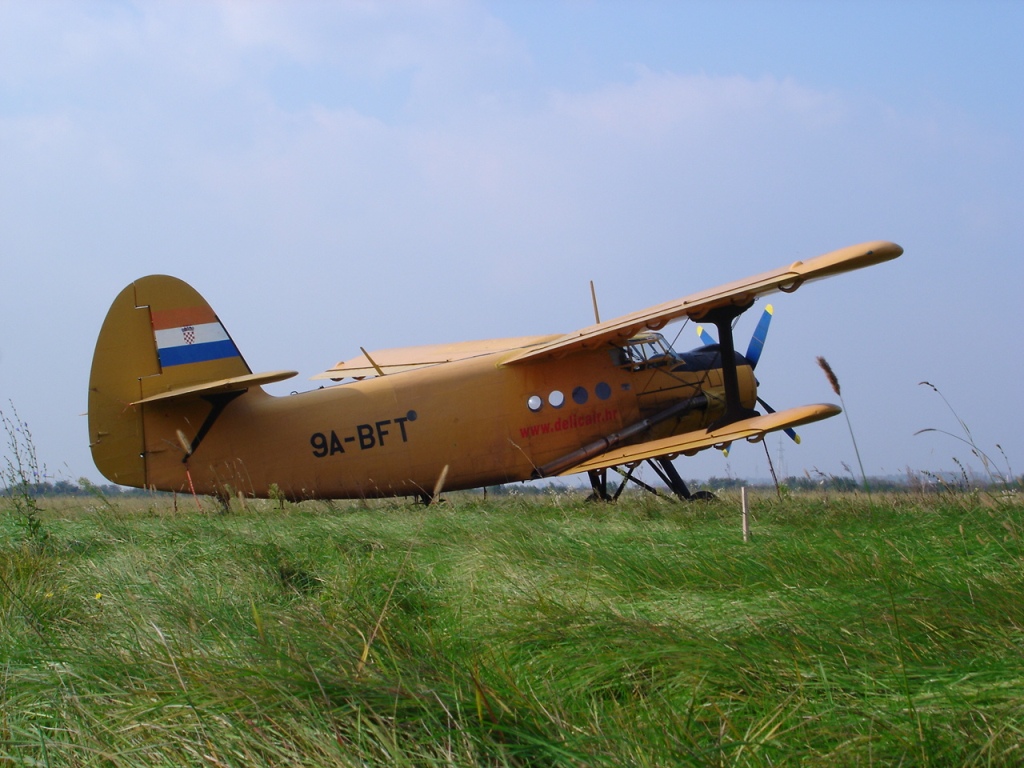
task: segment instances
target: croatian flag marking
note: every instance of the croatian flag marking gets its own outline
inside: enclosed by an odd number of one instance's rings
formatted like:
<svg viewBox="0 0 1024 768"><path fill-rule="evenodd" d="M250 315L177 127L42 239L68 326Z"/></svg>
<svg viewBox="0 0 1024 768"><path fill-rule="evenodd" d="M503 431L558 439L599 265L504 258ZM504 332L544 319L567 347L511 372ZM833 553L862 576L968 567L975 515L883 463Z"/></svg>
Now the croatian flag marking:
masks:
<svg viewBox="0 0 1024 768"><path fill-rule="evenodd" d="M156 346L161 366L165 367L216 360L239 356L237 349L221 324L208 306L151 312Z"/></svg>

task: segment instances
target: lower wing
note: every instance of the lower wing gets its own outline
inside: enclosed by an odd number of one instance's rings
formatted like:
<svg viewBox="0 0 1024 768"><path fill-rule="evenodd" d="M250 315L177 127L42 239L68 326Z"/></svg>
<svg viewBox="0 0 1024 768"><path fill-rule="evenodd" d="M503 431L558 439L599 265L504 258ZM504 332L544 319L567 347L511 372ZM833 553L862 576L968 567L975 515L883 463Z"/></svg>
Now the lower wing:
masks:
<svg viewBox="0 0 1024 768"><path fill-rule="evenodd" d="M570 474L628 464L648 459L679 454L692 455L701 450L712 447L724 448L736 440L759 442L768 433L807 424L837 415L842 411L839 407L831 404L817 404L801 406L782 411L740 420L712 431L698 430L652 441L615 448L562 471L560 474Z"/></svg>

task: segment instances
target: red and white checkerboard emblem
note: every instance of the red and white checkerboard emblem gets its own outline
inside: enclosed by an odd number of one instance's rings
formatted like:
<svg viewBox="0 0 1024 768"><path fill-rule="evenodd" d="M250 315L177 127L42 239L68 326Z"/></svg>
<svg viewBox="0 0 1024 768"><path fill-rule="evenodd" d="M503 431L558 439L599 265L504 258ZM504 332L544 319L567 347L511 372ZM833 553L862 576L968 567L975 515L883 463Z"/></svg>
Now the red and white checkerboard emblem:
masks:
<svg viewBox="0 0 1024 768"><path fill-rule="evenodd" d="M186 344L190 345L195 343L195 330L194 326L190 325L181 328L184 340Z"/></svg>

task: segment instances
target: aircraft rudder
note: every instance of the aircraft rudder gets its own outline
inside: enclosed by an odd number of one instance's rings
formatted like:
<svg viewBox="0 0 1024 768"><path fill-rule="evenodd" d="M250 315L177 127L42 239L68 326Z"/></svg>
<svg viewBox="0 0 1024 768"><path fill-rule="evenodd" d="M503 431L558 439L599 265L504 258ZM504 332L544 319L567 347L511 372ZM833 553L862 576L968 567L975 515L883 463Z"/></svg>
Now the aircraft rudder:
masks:
<svg viewBox="0 0 1024 768"><path fill-rule="evenodd" d="M252 373L233 341L205 299L188 284L174 277L154 275L136 280L121 291L112 303L98 336L90 376L88 405L90 445L95 463L105 477L118 484L140 487L147 485L146 457L145 406L140 400L173 390Z"/></svg>

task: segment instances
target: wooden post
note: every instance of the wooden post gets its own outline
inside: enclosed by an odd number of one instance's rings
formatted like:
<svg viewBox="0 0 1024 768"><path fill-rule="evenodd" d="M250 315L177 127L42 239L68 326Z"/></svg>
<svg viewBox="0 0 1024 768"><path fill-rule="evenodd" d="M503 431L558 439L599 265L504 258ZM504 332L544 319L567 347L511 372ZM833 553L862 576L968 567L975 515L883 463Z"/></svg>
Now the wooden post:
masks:
<svg viewBox="0 0 1024 768"><path fill-rule="evenodd" d="M745 485L741 490L742 522L742 533L744 543L749 542L750 537L749 514L746 491Z"/></svg>

